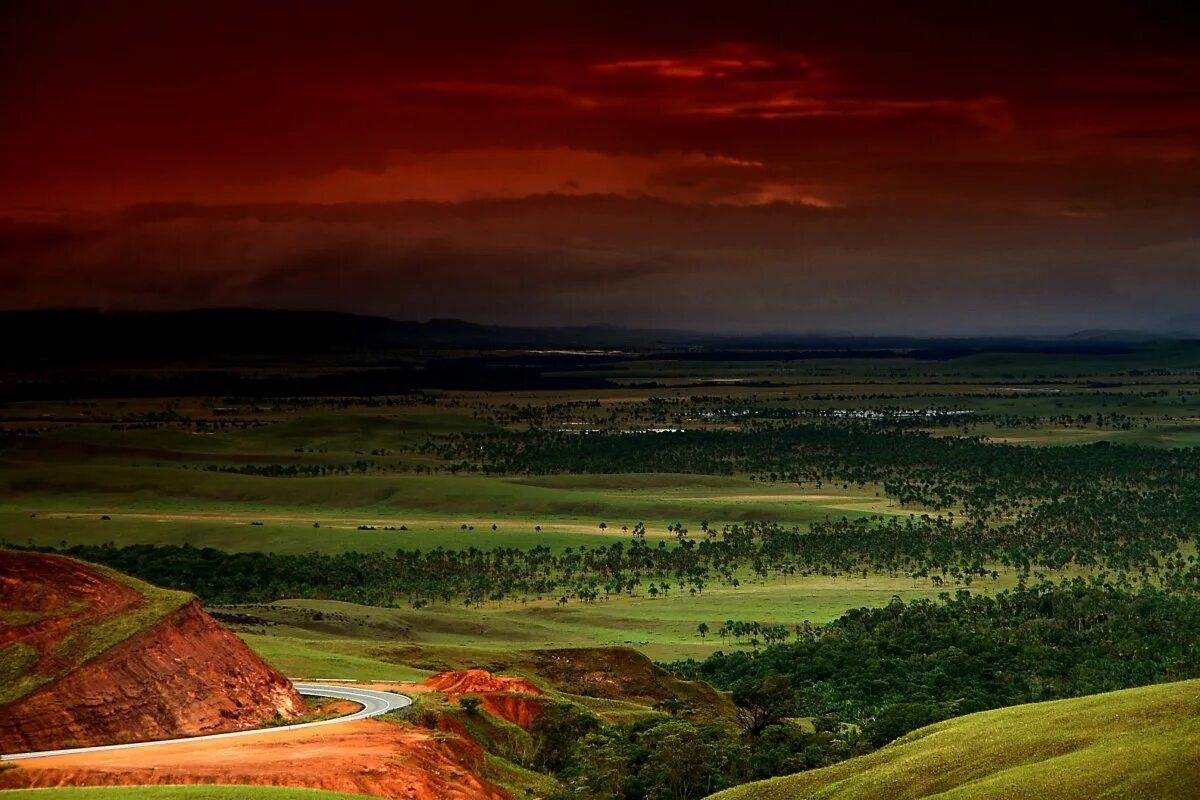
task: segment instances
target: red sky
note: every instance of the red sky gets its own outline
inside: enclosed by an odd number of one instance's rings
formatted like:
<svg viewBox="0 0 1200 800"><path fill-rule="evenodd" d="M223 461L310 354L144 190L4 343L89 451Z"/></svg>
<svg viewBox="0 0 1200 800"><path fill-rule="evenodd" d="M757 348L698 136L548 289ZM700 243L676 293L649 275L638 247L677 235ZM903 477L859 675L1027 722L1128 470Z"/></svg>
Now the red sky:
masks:
<svg viewBox="0 0 1200 800"><path fill-rule="evenodd" d="M1034 4L989 11L938 4L552 4L242 3L16 3L0 12L0 307L71 305L150 308L225 305L325 307L406 317L461 316L482 321L554 323L594 321L707 328L956 332L1107 327L1165 327L1200 308L1200 28L1184 4Z"/></svg>

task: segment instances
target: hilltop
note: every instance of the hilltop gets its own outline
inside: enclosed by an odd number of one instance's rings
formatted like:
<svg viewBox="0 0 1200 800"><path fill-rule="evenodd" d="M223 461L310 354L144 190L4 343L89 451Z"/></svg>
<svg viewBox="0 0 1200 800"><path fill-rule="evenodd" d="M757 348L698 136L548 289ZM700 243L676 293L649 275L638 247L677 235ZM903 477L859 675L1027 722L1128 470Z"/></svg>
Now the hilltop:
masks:
<svg viewBox="0 0 1200 800"><path fill-rule="evenodd" d="M1063 700L1012 707L957 718L919 729L875 753L822 769L736 787L712 796L714 800L911 800L936 797L940 800L999 800L1003 798L1034 797L1057 800L1111 797L1169 800L1195 797L1195 766L1200 760L1200 679Z"/></svg>
<svg viewBox="0 0 1200 800"><path fill-rule="evenodd" d="M13 752L193 735L259 726L265 718L298 716L305 706L288 681L265 664L246 645L211 619L188 593L162 590L103 568L60 556L0 550L0 731L0 751Z"/></svg>

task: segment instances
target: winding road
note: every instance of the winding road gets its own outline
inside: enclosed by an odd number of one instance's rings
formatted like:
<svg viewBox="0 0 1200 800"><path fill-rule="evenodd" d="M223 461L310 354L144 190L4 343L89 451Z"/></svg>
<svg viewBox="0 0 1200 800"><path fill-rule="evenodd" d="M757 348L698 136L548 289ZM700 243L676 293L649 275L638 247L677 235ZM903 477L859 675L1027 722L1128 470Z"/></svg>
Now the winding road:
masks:
<svg viewBox="0 0 1200 800"><path fill-rule="evenodd" d="M252 729L190 737L130 743L0 755L0 761L8 761L73 754L157 746L183 742L191 742L223 739L244 736L261 735L321 726L338 724L371 717L407 707L412 704L412 699L401 694L352 687L307 683L293 683L300 695L323 697L352 701L363 706L360 710L351 714L325 720L266 728Z"/></svg>

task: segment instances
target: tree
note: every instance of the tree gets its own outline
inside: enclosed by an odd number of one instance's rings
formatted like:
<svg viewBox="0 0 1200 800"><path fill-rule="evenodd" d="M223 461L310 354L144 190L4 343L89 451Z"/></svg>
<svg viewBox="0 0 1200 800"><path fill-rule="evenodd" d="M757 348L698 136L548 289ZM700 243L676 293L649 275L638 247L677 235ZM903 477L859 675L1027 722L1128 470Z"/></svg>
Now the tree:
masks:
<svg viewBox="0 0 1200 800"><path fill-rule="evenodd" d="M571 751L571 763L559 774L569 788L565 797L578 798L616 798L624 796L625 787L631 782L630 755L626 744L606 733L590 733L583 737Z"/></svg>
<svg viewBox="0 0 1200 800"><path fill-rule="evenodd" d="M737 710L738 722L749 737L757 737L766 727L778 723L795 712L795 695L790 678L775 672L769 672L760 679L746 679L739 682L733 687L732 698Z"/></svg>
<svg viewBox="0 0 1200 800"><path fill-rule="evenodd" d="M726 727L711 724L700 726L682 720L672 719L647 730L642 739L649 752L637 778L644 786L647 800L697 800L743 780L746 772L746 751L730 735Z"/></svg>
<svg viewBox="0 0 1200 800"><path fill-rule="evenodd" d="M709 627L706 622L702 622L698 624L697 629L698 634L703 641L709 631Z"/></svg>
<svg viewBox="0 0 1200 800"><path fill-rule="evenodd" d="M567 703L552 703L547 705L529 729L535 744L533 763L536 768L550 772L558 772L563 768L570 751L584 736L600 731L600 719Z"/></svg>
<svg viewBox="0 0 1200 800"><path fill-rule="evenodd" d="M458 700L458 704L467 714L476 714L482 704L482 700L478 696L472 695L463 695Z"/></svg>

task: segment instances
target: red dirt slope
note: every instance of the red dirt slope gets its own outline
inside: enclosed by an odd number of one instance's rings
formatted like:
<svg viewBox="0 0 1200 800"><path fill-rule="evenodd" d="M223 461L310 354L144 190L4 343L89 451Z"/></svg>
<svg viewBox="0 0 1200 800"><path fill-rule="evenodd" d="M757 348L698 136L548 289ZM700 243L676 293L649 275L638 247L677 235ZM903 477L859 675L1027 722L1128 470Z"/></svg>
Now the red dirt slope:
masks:
<svg viewBox="0 0 1200 800"><path fill-rule="evenodd" d="M58 667L55 649L64 639L80 627L126 612L140 605L143 597L130 586L123 585L77 561L53 556L0 550L0 608L14 611L34 610L39 617L24 624L8 624L0 626L0 648L17 641L33 647L39 656L32 668L40 674L52 673Z"/></svg>
<svg viewBox="0 0 1200 800"><path fill-rule="evenodd" d="M0 752L14 752L186 736L253 727L276 715L291 719L303 713L304 703L288 681L260 660L244 643L205 614L192 600L130 636L31 692L0 707ZM0 610L60 610L27 624L5 626L0 646L19 644L34 648L39 658L33 669L42 669L58 658L59 643L104 619L140 607L143 595L83 563L55 556L0 552Z"/></svg>
<svg viewBox="0 0 1200 800"><path fill-rule="evenodd" d="M539 695L544 693L530 681L521 678L495 675L487 670L479 669L442 672L428 678L419 687L453 696L468 694L481 694L495 692L512 692Z"/></svg>
<svg viewBox="0 0 1200 800"><path fill-rule="evenodd" d="M471 670L443 672L429 678L416 688L444 693L451 699L469 694L478 696L481 700L483 709L494 716L528 729L544 710L542 702L529 695L543 695L542 690L528 680L514 677L498 676L481 668Z"/></svg>
<svg viewBox="0 0 1200 800"><path fill-rule="evenodd" d="M0 789L39 787L111 785L246 784L311 788L417 800L510 800L511 795L477 775L487 760L481 746L446 730L425 731L376 720L364 720L326 728L276 732L268 736L188 742L141 749L98 752L16 762L17 768L0 772Z"/></svg>

